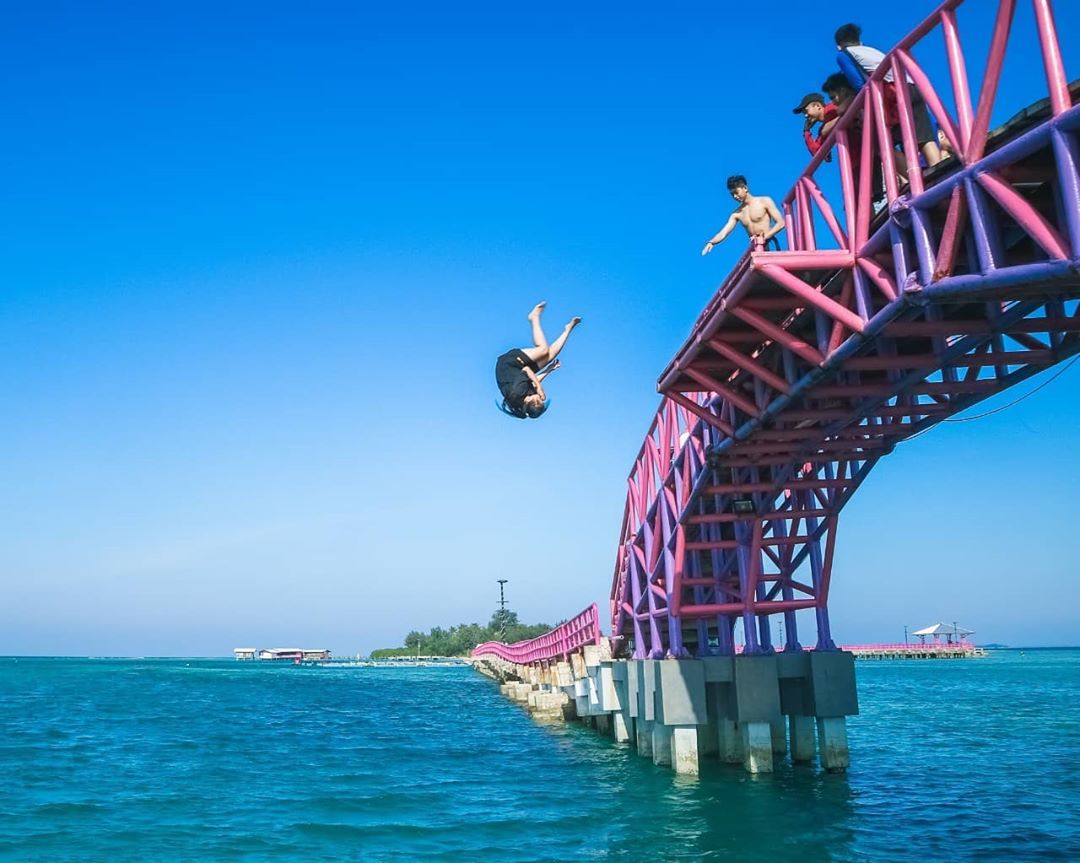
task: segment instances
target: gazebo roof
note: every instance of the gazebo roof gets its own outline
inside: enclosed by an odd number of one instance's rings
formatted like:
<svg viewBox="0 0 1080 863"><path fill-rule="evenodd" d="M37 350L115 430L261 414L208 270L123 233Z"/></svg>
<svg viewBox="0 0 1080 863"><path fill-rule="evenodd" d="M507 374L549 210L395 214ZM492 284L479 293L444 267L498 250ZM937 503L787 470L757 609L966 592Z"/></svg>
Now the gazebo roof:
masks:
<svg viewBox="0 0 1080 863"><path fill-rule="evenodd" d="M954 625L948 625L940 622L911 633L916 636L939 635L971 635L975 631Z"/></svg>

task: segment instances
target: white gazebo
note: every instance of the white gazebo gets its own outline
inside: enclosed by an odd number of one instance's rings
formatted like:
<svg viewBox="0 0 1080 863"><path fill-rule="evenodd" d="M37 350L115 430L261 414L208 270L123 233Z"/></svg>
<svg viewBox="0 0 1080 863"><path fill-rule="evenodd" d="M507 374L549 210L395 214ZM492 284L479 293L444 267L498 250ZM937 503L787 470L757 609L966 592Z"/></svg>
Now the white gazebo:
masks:
<svg viewBox="0 0 1080 863"><path fill-rule="evenodd" d="M939 643L944 637L946 644L961 643L967 639L975 631L957 626L955 622L951 624L939 623L935 624L911 633L920 638L921 643L926 643L926 638L932 636L934 643Z"/></svg>

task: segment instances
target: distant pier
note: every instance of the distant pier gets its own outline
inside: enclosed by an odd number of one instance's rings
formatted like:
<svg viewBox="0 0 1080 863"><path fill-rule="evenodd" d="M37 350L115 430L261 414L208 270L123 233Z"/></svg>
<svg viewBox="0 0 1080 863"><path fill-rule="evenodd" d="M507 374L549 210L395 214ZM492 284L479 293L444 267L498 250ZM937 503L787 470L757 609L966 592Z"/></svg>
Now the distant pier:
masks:
<svg viewBox="0 0 1080 863"><path fill-rule="evenodd" d="M986 649L966 642L958 643L918 643L845 645L842 649L852 654L856 659L867 660L947 659L962 659L986 656Z"/></svg>

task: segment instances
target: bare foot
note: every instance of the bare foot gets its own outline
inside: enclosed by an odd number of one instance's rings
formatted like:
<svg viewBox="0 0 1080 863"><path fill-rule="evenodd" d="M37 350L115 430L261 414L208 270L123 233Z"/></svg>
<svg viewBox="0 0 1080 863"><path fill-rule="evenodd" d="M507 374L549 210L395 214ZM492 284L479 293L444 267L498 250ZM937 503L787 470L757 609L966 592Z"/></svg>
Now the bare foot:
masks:
<svg viewBox="0 0 1080 863"><path fill-rule="evenodd" d="M566 326L567 331L573 330L576 327L582 322L582 318L579 316L574 316Z"/></svg>
<svg viewBox="0 0 1080 863"><path fill-rule="evenodd" d="M528 315L527 318L531 320L540 316L546 306L546 301L541 301L534 307Z"/></svg>

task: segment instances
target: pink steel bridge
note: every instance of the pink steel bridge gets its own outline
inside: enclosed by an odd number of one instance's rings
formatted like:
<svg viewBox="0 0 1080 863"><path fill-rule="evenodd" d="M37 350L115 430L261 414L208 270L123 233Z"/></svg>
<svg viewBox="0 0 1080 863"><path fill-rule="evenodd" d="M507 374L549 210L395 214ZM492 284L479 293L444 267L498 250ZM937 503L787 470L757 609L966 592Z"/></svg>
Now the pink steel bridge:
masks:
<svg viewBox="0 0 1080 863"><path fill-rule="evenodd" d="M508 645L500 642L487 642L477 646L473 652L473 656L492 655L515 664L526 665L553 660L567 661L571 653L579 652L586 645L599 644L601 639L598 608L595 603L584 611L549 632L530 640Z"/></svg>
<svg viewBox="0 0 1080 863"><path fill-rule="evenodd" d="M1030 0L1038 44L1014 44L1018 0L998 0L992 36L978 89L973 90L956 14L962 0L947 0L888 54L783 200L787 250L748 249L700 315L689 338L658 380L661 402L628 478L627 496L611 592L612 633L618 654L650 658L735 654L735 623L742 621L746 653L772 652L770 617L784 616L787 650L800 650L796 611L814 611L818 650L834 649L827 610L839 513L880 458L902 442L1080 351L1080 106L1065 73L1051 0ZM1010 121L991 130L1006 50L1043 66L1046 89ZM921 168L911 100L919 93L954 152L934 168ZM944 43L948 75L934 81L914 57L931 37ZM566 640L510 646L533 662L554 658L565 651ZM889 90L895 91L897 125L891 126ZM898 171L896 132L908 169Z"/></svg>

